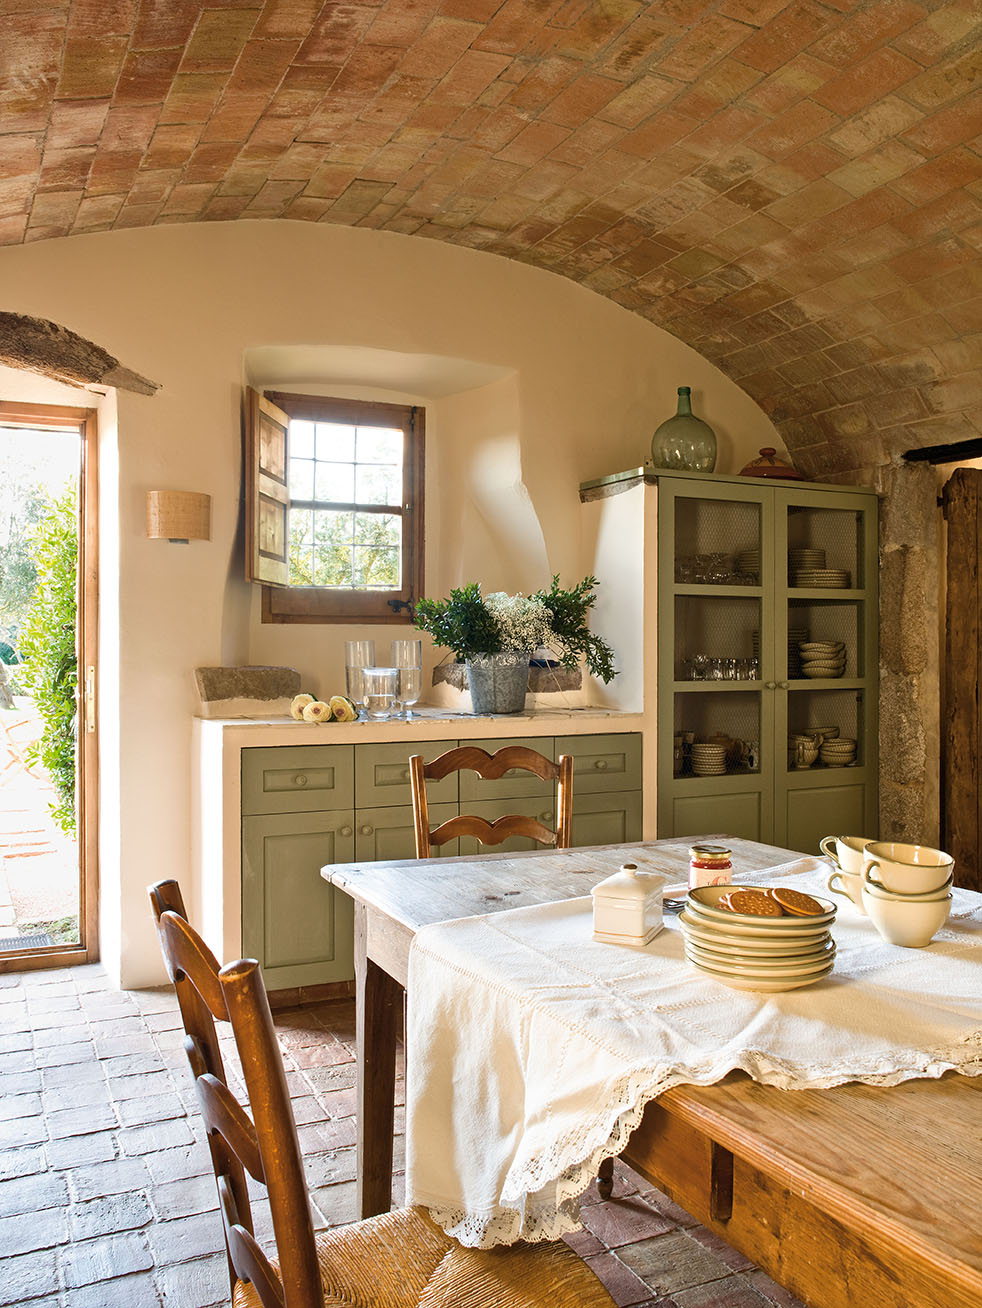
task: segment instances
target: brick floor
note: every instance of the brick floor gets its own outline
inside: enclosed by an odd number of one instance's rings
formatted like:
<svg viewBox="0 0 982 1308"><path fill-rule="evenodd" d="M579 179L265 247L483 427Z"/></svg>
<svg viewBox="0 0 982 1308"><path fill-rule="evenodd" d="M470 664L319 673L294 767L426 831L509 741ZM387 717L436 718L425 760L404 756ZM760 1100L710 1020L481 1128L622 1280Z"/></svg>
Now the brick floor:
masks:
<svg viewBox="0 0 982 1308"><path fill-rule="evenodd" d="M118 992L98 965L0 976L0 1246L5 1274L0 1278L0 1308L203 1308L229 1302L214 1183L181 1042L180 1021L171 991ZM617 1304L629 1308L802 1308L795 1299L619 1162L612 1199L604 1204L592 1188L583 1199L584 1228L568 1240L604 1280ZM354 1031L352 1002L340 1000L276 1013L317 1228L354 1220ZM259 1237L269 1239L268 1209L260 1198L256 1212ZM402 1167L402 1137L396 1140L396 1167ZM403 1177L397 1175L396 1194L401 1201Z"/></svg>

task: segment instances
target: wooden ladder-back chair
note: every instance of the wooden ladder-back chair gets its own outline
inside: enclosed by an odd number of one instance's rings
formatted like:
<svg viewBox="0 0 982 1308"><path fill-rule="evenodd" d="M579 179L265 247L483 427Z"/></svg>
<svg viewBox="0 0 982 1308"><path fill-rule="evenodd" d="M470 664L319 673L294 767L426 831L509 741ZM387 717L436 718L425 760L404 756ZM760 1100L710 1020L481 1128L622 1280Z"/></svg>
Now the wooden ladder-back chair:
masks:
<svg viewBox="0 0 982 1308"><path fill-rule="evenodd" d="M410 756L410 775L414 816L416 853L419 858L429 857L433 848L460 836L474 836L484 845L496 845L512 835L524 836L561 849L569 848L571 842L573 755L562 755L557 763L526 746L506 746L491 754L478 746L462 746L446 752L426 764L420 755ZM512 770L528 771L545 780L557 782L555 807L556 827L553 831L536 818L510 814L489 822L482 817L461 815L450 819L434 829L430 830L425 780L441 780L453 772L466 769L473 770L484 780L500 779Z"/></svg>
<svg viewBox="0 0 982 1308"><path fill-rule="evenodd" d="M185 1044L207 1130L225 1233L233 1308L324 1308L328 1305L375 1308L613 1308L613 1301L585 1264L563 1242L516 1246L485 1251L466 1249L444 1234L421 1208L402 1209L315 1235L285 1073L259 964L246 958L222 967L188 922L178 882L170 879L148 890L168 971L175 986L186 1034ZM255 1237L245 1173L267 1187L277 1256L268 1259ZM215 1021L229 1021L238 1051L251 1118L228 1086Z"/></svg>

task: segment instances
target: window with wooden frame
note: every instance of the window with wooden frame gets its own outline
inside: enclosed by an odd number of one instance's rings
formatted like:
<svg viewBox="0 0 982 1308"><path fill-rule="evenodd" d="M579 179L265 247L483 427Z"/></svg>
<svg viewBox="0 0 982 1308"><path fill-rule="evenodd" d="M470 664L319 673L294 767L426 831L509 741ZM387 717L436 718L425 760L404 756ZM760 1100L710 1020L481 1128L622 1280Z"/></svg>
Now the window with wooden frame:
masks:
<svg viewBox="0 0 982 1308"><path fill-rule="evenodd" d="M250 389L247 394L246 449L246 571L249 579L263 584L262 622L279 623L366 622L411 622L411 606L422 593L423 547L424 412L421 407L274 392L262 394Z"/></svg>

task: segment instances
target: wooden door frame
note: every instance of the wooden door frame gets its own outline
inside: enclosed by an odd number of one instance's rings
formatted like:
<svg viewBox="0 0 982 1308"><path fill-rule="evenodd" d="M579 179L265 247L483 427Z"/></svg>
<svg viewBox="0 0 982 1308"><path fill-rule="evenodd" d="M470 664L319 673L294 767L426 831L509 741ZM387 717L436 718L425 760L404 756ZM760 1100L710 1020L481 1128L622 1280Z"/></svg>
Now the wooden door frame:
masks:
<svg viewBox="0 0 982 1308"><path fill-rule="evenodd" d="M98 907L98 740L96 710L98 663L98 432L96 409L0 401L0 425L78 430L80 438L78 605L76 623L78 650L78 723L76 750L77 839L80 886L79 920L80 944L55 945L36 951L13 951L0 953L0 973L76 965L95 961L99 958Z"/></svg>
<svg viewBox="0 0 982 1308"><path fill-rule="evenodd" d="M941 500L947 532L945 639L941 753L941 824L943 848L954 858L956 884L974 890L982 890L982 863L978 844L982 831L982 767L979 757L982 730L979 695L982 668L982 472L975 468L957 468L943 488Z"/></svg>

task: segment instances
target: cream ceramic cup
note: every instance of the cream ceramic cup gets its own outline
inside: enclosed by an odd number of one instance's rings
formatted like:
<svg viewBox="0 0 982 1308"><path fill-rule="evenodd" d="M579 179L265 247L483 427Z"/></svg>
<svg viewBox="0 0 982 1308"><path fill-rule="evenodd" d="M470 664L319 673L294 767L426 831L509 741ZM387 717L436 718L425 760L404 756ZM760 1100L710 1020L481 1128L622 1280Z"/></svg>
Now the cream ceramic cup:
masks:
<svg viewBox="0 0 982 1308"><path fill-rule="evenodd" d="M871 842L866 845L863 861L864 867L875 873L875 878L886 890L904 894L921 894L940 889L953 873L954 861L947 853L926 846L888 842Z"/></svg>
<svg viewBox="0 0 982 1308"><path fill-rule="evenodd" d="M870 843L870 838L851 836L825 836L819 841L821 852L833 860L843 872L849 875L859 876L862 871L865 847Z"/></svg>
<svg viewBox="0 0 982 1308"><path fill-rule="evenodd" d="M861 876L847 873L839 869L831 874L827 880L827 890L831 893L847 897L861 913L865 913L862 897L863 881Z"/></svg>
<svg viewBox="0 0 982 1308"><path fill-rule="evenodd" d="M940 900L950 895L952 887L952 877L948 879L943 886L935 890L918 894L905 894L888 890L871 875L865 867L863 873L859 879L862 889L879 898L894 899L916 902L926 902Z"/></svg>
<svg viewBox="0 0 982 1308"><path fill-rule="evenodd" d="M874 894L864 885L863 900L867 913L882 938L895 945L914 948L926 947L948 918L951 902L950 894L941 899L927 900L912 900Z"/></svg>

